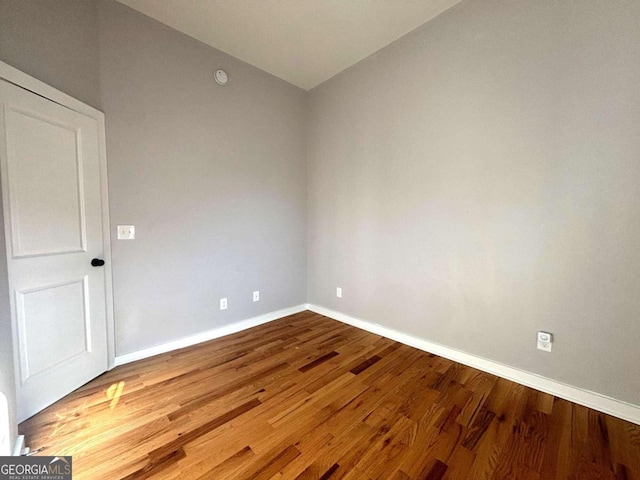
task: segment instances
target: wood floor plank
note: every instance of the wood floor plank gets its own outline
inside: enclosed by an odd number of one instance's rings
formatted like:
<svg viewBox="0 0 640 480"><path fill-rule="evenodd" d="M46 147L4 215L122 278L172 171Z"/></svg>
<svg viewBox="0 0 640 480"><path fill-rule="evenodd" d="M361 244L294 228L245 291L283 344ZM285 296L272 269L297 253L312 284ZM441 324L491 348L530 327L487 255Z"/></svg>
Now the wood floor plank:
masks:
<svg viewBox="0 0 640 480"><path fill-rule="evenodd" d="M309 312L302 312L233 335L122 366L102 375L20 425L31 449L43 448L42 455L73 455L75 479L283 479L500 479L611 479L640 480L640 427L549 395Z"/></svg>

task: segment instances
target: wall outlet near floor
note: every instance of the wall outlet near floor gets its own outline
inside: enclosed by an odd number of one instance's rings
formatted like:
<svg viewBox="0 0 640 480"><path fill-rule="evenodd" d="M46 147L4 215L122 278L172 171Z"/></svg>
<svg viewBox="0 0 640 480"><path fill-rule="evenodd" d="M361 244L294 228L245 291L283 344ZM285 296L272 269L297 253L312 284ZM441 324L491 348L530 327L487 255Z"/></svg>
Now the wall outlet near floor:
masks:
<svg viewBox="0 0 640 480"><path fill-rule="evenodd" d="M342 288L338 287L336 289L336 297L341 298L342 298Z"/></svg>
<svg viewBox="0 0 640 480"><path fill-rule="evenodd" d="M258 302L260 299L260 292L258 291L253 291L253 302Z"/></svg>
<svg viewBox="0 0 640 480"><path fill-rule="evenodd" d="M220 301L220 310L226 310L227 308L227 298L221 298Z"/></svg>
<svg viewBox="0 0 640 480"><path fill-rule="evenodd" d="M537 335L537 348L544 351L548 352L552 352L553 335L547 332L539 331Z"/></svg>

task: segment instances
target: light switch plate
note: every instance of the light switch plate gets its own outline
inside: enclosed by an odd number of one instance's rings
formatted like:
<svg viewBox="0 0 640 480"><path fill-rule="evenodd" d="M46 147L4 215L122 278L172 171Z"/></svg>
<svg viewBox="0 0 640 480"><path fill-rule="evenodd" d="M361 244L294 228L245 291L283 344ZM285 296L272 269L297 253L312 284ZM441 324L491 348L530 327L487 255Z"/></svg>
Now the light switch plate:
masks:
<svg viewBox="0 0 640 480"><path fill-rule="evenodd" d="M131 225L118 225L117 230L117 238L120 240L130 240L135 239L135 226Z"/></svg>

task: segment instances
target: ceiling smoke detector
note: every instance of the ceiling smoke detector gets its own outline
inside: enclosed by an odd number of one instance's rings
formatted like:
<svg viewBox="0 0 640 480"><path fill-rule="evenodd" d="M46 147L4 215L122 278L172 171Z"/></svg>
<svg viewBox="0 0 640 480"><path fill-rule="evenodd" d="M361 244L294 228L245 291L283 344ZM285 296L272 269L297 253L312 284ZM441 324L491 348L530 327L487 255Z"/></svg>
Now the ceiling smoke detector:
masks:
<svg viewBox="0 0 640 480"><path fill-rule="evenodd" d="M227 73L223 70L219 69L218 71L217 69L214 75L215 82L222 86L226 85L228 82L228 77Z"/></svg>

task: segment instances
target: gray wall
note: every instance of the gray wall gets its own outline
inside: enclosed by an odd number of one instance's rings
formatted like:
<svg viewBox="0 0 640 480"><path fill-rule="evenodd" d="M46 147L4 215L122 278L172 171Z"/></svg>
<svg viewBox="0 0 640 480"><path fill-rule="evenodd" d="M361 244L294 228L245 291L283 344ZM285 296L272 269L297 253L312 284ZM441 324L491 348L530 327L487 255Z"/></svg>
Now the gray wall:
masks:
<svg viewBox="0 0 640 480"><path fill-rule="evenodd" d="M100 77L103 109L105 113L111 214L117 354L124 354L257 315L303 303L306 298L306 177L303 127L306 103L304 91L186 36L111 0L99 2L100 36ZM136 225L136 241L116 241L115 225L130 224ZM231 79L226 87L217 86L212 75L216 68L225 68ZM228 297L229 309L219 311L219 298ZM252 290L261 290L261 302L252 303Z"/></svg>
<svg viewBox="0 0 640 480"><path fill-rule="evenodd" d="M304 135L306 92L177 32L113 1L63 0L0 0L0 59L105 112L110 196L117 351L120 355L261 314L303 303L306 298L306 201ZM0 261L0 389L10 398L13 434L16 430L6 274L1 273L4 255ZM116 224L136 224L137 240L129 242L115 240ZM228 87L217 87L212 75L216 68L225 68L231 77ZM229 310L219 312L219 297L229 297ZM252 290L261 290L261 302L252 303Z"/></svg>
<svg viewBox="0 0 640 480"><path fill-rule="evenodd" d="M640 404L640 295L640 87L640 2L476 0L463 2L412 33L313 90L310 101L309 164L308 297L311 302L420 337L635 404ZM535 350L538 329L555 333L554 351L550 354ZM343 287L343 299L335 298L335 286Z"/></svg>
<svg viewBox="0 0 640 480"><path fill-rule="evenodd" d="M96 108L100 108L99 56L98 47L97 6L96 1L86 0L0 0L0 60Z"/></svg>

